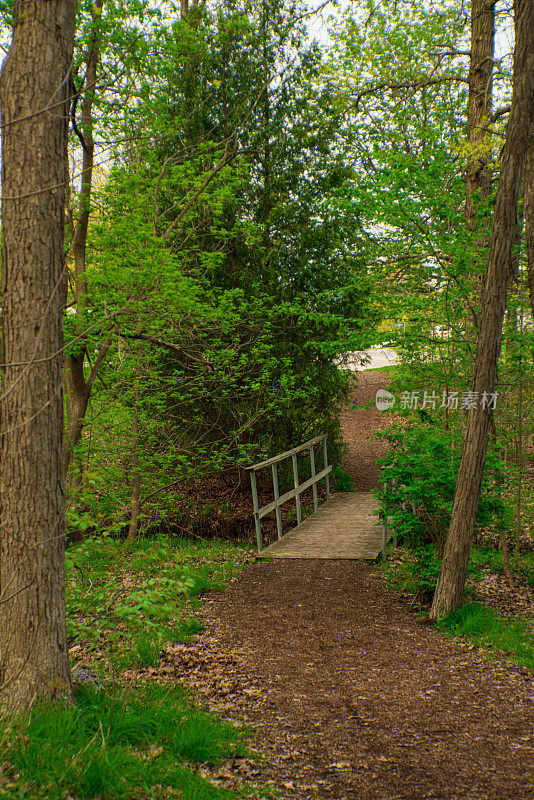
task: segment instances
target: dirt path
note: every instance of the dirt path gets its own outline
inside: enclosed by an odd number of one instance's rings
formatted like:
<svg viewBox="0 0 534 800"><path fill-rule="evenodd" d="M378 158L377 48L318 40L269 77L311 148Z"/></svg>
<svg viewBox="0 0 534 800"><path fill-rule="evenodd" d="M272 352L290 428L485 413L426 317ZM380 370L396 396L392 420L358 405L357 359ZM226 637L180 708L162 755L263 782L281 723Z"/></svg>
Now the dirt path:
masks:
<svg viewBox="0 0 534 800"><path fill-rule="evenodd" d="M344 468L353 478L355 491L370 491L375 487L378 475L377 459L385 454L387 447L386 442L374 438L375 431L386 429L391 422L391 415L377 410L374 401L378 389L386 389L390 383L390 377L387 372L374 371L358 373L358 385L351 393L349 406L341 411L341 422L344 440L347 446L347 452L343 464ZM357 407L366 404L364 408Z"/></svg>
<svg viewBox="0 0 534 800"><path fill-rule="evenodd" d="M242 777L261 784L271 780L282 798L358 800L527 800L534 797L534 685L531 672L500 661L488 661L482 651L441 637L418 621L383 583L373 562L293 560L257 563L248 568L229 589L207 601L202 612L207 630L194 644L174 646L160 670L189 685L228 716L256 727L256 748L266 760L259 771L246 759L239 759L212 773L212 779L226 786L236 786ZM363 479L370 482L375 474L369 440L362 445L358 432L362 417L353 426L359 466L366 457L369 468ZM365 390L375 395L378 373L372 373Z"/></svg>

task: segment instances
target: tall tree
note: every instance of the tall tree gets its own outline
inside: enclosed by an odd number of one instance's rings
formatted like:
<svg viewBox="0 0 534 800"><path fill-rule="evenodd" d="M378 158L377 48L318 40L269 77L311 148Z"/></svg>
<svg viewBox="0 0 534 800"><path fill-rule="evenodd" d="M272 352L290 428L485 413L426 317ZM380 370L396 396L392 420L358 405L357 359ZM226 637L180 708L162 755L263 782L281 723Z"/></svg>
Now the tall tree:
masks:
<svg viewBox="0 0 534 800"><path fill-rule="evenodd" d="M97 0L92 4L91 13L92 23L88 42L84 57L85 75L83 79L85 85L78 90L82 97L81 108L81 132L75 125L82 148L82 163L77 218L72 237L72 250L74 262L73 286L76 303L76 312L79 324L76 333L81 337L76 346L71 348L66 357L67 423L65 454L67 470L74 450L81 438L84 420L94 382L111 343L110 337L104 338L88 376L84 373L87 353L87 345L82 335L86 320L86 298L87 294L86 257L87 236L90 217L95 145L93 129L95 123L93 111L97 80L97 72L100 55L100 25L102 14L103 0ZM71 113L74 119L76 102Z"/></svg>
<svg viewBox="0 0 534 800"><path fill-rule="evenodd" d="M527 281L529 292L532 315L534 318L534 141L530 141L529 147L526 159L524 175L524 222L525 238L527 261Z"/></svg>
<svg viewBox="0 0 534 800"><path fill-rule="evenodd" d="M405 364L409 364L412 388L424 390L429 384L429 368L433 388L446 391L454 380L455 388L468 389L475 354L465 334L466 306L472 305L473 265L473 228L465 224L465 162L474 150L474 144L466 147L465 84L477 98L484 82L477 74L467 79L464 22L451 3L404 0L398 3L372 2L373 12L362 25L363 8L341 26L328 65L338 104L347 109L339 131L352 149L357 180L345 182L344 193L349 197L369 237L369 270L373 274L375 301L386 319L408 321L397 347ZM433 332L438 325L447 330L447 338L436 338ZM437 355L430 366L427 356L430 350Z"/></svg>
<svg viewBox="0 0 534 800"><path fill-rule="evenodd" d="M113 379L110 401L126 405L119 417L134 423L138 414L139 468L130 464L130 476L141 475L141 507L154 488L167 485L169 473L184 483L189 475L217 472L232 482L238 476L229 469L255 453L281 449L324 428L337 432L337 404L346 394L346 378L334 362L334 356L361 341L362 318L372 316L367 304L367 281L358 244L360 234L350 209L329 208L348 170L336 142L330 97L314 85L321 56L316 48L306 48L298 12L278 1L258 3L249 15L227 8L191 8L162 39L156 77L142 80L147 86L134 118L127 120L130 146L121 150L98 202L99 212L89 236L89 298L104 297L107 309L129 306L117 319L122 339L143 342L137 401L134 381L125 359L121 367L123 383ZM107 387L102 383L95 395L95 413ZM126 470L123 447L116 463Z"/></svg>
<svg viewBox="0 0 534 800"><path fill-rule="evenodd" d="M495 391L508 284L511 277L516 236L518 198L525 160L534 122L534 4L529 0L516 0L514 7L515 38L513 91L510 115L503 152L490 246L489 262L483 290L483 301L472 390L480 400ZM431 620L442 617L460 604L463 592L481 486L491 424L491 403L478 402L470 409L459 470L450 526L441 570L430 613Z"/></svg>
<svg viewBox="0 0 534 800"><path fill-rule="evenodd" d="M466 169L467 185L466 209L469 217L475 215L477 203L477 192L485 200L491 192L491 171L487 169L491 156L491 148L488 143L489 136L487 130L492 112L495 23L495 0L473 0L471 12L471 44L467 136L471 149L471 157Z"/></svg>
<svg viewBox="0 0 534 800"><path fill-rule="evenodd" d="M50 0L46 3L15 0L12 42L0 76L0 102L2 121L2 292L3 364L2 369L0 466L1 533L0 674L4 705L14 710L29 705L37 698L72 697L66 639L64 595L64 527L65 523L62 373L63 360L64 244L64 212L67 165L68 100L77 0Z"/></svg>

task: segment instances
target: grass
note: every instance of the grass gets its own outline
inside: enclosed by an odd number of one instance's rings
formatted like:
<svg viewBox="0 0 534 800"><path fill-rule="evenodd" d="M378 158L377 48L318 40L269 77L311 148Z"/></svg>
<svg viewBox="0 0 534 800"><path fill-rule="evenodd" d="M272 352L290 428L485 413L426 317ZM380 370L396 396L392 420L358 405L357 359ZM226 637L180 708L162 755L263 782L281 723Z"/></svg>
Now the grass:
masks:
<svg viewBox="0 0 534 800"><path fill-rule="evenodd" d="M386 579L388 584L399 590L415 593L423 581L425 589L433 589L439 575L440 565L435 556L429 559L429 552L436 549L427 547L416 550L404 548L405 558L391 564L387 561L384 565ZM468 574L478 580L484 571L488 570L496 574L504 575L503 557L502 552L491 547L473 546L470 553L468 569ZM511 554L510 559L512 572L534 588L534 552L516 552Z"/></svg>
<svg viewBox="0 0 534 800"><path fill-rule="evenodd" d="M370 368L366 368L365 371L368 372L375 372L379 371L384 372L384 371L393 374L391 375L395 375L397 370L398 365L386 365L388 366Z"/></svg>
<svg viewBox="0 0 534 800"><path fill-rule="evenodd" d="M235 790L226 789L210 779L219 763L244 752L244 731L195 706L183 688L170 682L127 682L121 674L127 668L156 667L167 642L185 642L203 628L196 615L202 593L224 587L250 560L253 548L216 541L200 542L162 537L125 542L109 537L92 537L68 548L66 596L69 638L79 660L104 677L104 688L100 692L91 687L78 687L76 707L59 704L35 706L27 716L0 722L0 798L43 800L159 800L177 798L184 800L228 800L239 797L266 796L236 778Z"/></svg>
<svg viewBox="0 0 534 800"><path fill-rule="evenodd" d="M217 787L199 775L194 767L217 764L230 757L243 753L243 735L231 725L190 705L182 689L156 684L135 689L102 692L86 689L79 693L75 707L45 705L34 707L28 717L23 717L1 730L7 764L3 764L0 797L62 800L66 797L87 800L98 797L102 800L155 800L178 797L189 800L211 800L250 795L246 788L239 794Z"/></svg>
<svg viewBox="0 0 534 800"><path fill-rule="evenodd" d="M253 551L251 547L234 545L216 540L208 543L162 537L137 540L131 543L108 537L90 538L70 547L67 552L67 579L66 586L67 628L71 644L76 643L85 655L92 653L101 673L111 675L131 666L155 666L162 650L168 642L185 642L202 628L194 613L199 607L199 598L208 591L222 589L248 562Z"/></svg>
<svg viewBox="0 0 534 800"><path fill-rule="evenodd" d="M438 628L444 632L451 635L469 637L474 643L509 655L518 663L534 670L534 634L527 622L520 619L511 619L503 617L480 603L465 603L458 609L438 622Z"/></svg>

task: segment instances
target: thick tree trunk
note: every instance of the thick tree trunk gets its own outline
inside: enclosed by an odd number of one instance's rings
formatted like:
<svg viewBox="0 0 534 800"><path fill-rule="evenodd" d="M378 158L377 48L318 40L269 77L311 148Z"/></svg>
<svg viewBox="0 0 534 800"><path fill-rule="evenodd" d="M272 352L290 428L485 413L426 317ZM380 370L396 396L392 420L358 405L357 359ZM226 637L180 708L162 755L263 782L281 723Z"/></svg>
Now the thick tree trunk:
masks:
<svg viewBox="0 0 534 800"><path fill-rule="evenodd" d="M479 401L470 411L459 470L450 526L441 571L430 614L431 619L440 618L458 606L461 601L478 505L491 421L491 409L480 400L495 391L503 321L506 305L507 289L511 276L517 220L517 203L525 159L534 122L534 4L529 0L515 0L515 37L513 95L510 116L503 153L490 247L489 263L485 281L474 377L472 387Z"/></svg>
<svg viewBox="0 0 534 800"><path fill-rule="evenodd" d="M3 128L2 157L2 312L4 364L2 375L0 465L1 532L0 677L3 704L10 709L25 707L38 698L72 697L66 639L64 592L64 540L65 524L62 373L63 355L64 211L68 112L68 74L71 67L77 0L50 0L43 2L15 0L13 40L0 77L0 102Z"/></svg>

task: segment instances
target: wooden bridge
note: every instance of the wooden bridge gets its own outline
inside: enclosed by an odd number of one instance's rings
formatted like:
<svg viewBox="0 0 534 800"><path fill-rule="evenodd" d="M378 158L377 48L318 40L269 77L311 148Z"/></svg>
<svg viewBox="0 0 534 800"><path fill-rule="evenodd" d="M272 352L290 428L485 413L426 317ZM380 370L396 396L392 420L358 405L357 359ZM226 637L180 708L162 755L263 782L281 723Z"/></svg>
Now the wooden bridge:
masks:
<svg viewBox="0 0 534 800"><path fill-rule="evenodd" d="M330 497L329 475L332 469L327 457L326 436L322 435L289 451L249 467L251 479L258 550L263 555L279 558L342 559L365 559L376 560L380 553L385 557L388 534L387 527L379 517L377 500L371 492L343 492ZM267 467L271 467L273 484L274 501L263 507L259 507L256 479L256 472ZM278 486L278 465L281 461L292 458L294 488L280 497ZM286 535L282 535L280 505L294 498L296 504L298 525ZM264 549L261 528L261 519L272 511L276 512L278 540ZM302 492L310 487L313 491L315 512L302 522L300 496ZM297 455L310 452L310 466L311 478L300 484L297 467ZM325 479L327 500L319 507L317 496L317 483ZM315 447L322 445L324 463L320 472L316 472Z"/></svg>

